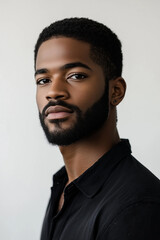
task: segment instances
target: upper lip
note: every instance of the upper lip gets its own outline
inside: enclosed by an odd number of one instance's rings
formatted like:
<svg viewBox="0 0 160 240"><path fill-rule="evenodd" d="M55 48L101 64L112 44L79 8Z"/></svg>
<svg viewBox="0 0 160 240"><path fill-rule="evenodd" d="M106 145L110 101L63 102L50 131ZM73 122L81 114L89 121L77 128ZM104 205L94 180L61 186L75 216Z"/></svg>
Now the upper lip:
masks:
<svg viewBox="0 0 160 240"><path fill-rule="evenodd" d="M72 113L73 111L71 109L58 105L54 106L52 106L48 107L46 111L45 112L46 117L49 113L66 112Z"/></svg>

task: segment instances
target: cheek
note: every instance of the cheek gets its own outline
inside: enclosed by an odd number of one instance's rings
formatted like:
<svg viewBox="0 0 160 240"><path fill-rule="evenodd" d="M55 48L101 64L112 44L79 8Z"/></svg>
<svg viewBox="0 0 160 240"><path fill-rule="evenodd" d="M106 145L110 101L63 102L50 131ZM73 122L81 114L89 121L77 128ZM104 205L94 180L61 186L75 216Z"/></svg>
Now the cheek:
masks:
<svg viewBox="0 0 160 240"><path fill-rule="evenodd" d="M39 111L42 112L43 109L46 103L45 99L42 92L41 92L37 90L36 93L36 98L37 106Z"/></svg>
<svg viewBox="0 0 160 240"><path fill-rule="evenodd" d="M78 106L81 110L85 112L89 108L96 102L101 98L105 90L105 84L100 86L97 86L96 84L91 86L87 86L84 88L79 89L79 91L75 92L74 93L74 101L73 99L74 104Z"/></svg>

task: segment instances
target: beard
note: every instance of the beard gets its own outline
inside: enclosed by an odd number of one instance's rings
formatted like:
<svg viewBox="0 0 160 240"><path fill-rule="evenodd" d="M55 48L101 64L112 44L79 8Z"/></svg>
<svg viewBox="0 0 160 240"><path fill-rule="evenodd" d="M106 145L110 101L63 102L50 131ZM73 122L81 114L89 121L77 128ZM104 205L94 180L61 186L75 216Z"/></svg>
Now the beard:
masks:
<svg viewBox="0 0 160 240"><path fill-rule="evenodd" d="M61 100L55 101L50 101L44 108L41 114L39 111L39 117L41 125L44 131L49 143L60 146L66 146L71 144L83 138L89 137L101 128L105 122L107 120L109 111L108 94L108 86L106 86L105 90L101 98L96 102L84 113L80 110L77 106L69 104ZM58 105L66 107L76 114L76 120L69 128L65 129L62 128L62 123L67 120L65 119L60 119L50 120L50 122L54 124L56 126L54 131L50 131L48 127L45 123L45 112L47 108L51 106L56 106L54 105Z"/></svg>

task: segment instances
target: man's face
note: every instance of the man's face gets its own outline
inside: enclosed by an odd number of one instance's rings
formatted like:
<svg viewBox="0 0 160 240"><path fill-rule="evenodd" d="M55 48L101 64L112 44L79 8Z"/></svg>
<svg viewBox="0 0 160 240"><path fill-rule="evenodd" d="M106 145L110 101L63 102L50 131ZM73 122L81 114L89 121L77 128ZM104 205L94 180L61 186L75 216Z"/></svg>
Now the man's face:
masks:
<svg viewBox="0 0 160 240"><path fill-rule="evenodd" d="M106 84L102 68L93 61L90 57L90 44L70 38L60 37L48 40L41 45L39 49L36 61L36 72L37 94L37 102L41 124L50 143L61 145L68 145L92 134L100 128L106 120L108 115L108 87Z"/></svg>

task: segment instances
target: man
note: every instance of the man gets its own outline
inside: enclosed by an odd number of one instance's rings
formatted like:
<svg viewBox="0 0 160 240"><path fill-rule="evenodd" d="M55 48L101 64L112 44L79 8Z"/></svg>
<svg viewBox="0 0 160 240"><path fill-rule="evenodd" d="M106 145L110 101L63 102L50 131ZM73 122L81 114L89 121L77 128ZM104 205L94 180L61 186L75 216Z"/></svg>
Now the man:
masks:
<svg viewBox="0 0 160 240"><path fill-rule="evenodd" d="M122 60L121 43L115 34L104 25L85 18L71 18L53 23L42 31L35 46L35 75L37 86L37 99L40 121L49 142L54 145L58 145L63 157L65 166L54 175L51 196L47 209L42 229L41 240L107 240L125 240L160 239L160 183L158 179L135 159L131 154L129 140L120 139L116 125L117 120L116 107L121 101L125 95L126 85L122 76Z"/></svg>

